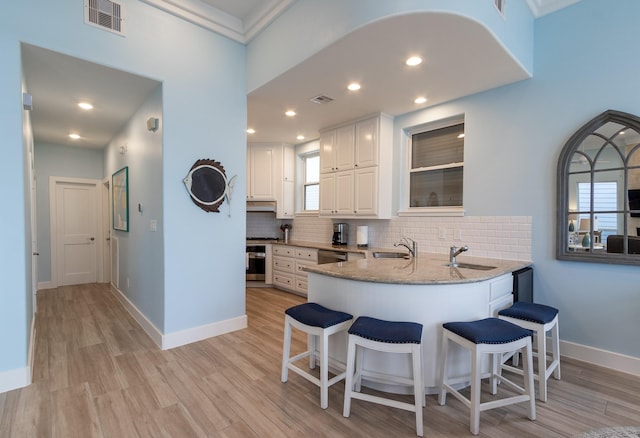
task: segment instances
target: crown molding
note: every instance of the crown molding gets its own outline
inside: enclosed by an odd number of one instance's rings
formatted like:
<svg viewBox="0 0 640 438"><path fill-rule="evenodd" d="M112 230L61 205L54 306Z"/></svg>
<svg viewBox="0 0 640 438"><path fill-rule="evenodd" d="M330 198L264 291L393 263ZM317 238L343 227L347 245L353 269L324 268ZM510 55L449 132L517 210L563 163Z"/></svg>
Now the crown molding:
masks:
<svg viewBox="0 0 640 438"><path fill-rule="evenodd" d="M527 4L536 18L538 18L581 1L582 0L527 0Z"/></svg>
<svg viewBox="0 0 640 438"><path fill-rule="evenodd" d="M224 12L203 2L192 0L140 0L170 14L241 43L245 45L296 0L278 0L266 1L263 7L256 9L244 22L239 18Z"/></svg>

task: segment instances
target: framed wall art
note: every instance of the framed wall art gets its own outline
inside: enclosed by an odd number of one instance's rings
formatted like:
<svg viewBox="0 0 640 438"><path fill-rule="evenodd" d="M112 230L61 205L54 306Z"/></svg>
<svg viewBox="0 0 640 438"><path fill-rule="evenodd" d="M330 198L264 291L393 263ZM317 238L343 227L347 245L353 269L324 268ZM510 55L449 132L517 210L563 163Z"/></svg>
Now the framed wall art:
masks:
<svg viewBox="0 0 640 438"><path fill-rule="evenodd" d="M129 228L128 175L128 167L124 167L116 172L112 175L112 200L113 222L113 229L116 230L128 232Z"/></svg>

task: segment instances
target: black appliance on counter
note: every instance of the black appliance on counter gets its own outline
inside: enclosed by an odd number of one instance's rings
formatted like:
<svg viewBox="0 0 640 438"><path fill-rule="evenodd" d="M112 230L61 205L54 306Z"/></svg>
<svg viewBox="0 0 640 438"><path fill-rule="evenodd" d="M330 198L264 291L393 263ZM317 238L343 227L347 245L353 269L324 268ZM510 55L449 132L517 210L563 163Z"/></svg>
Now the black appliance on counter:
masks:
<svg viewBox="0 0 640 438"><path fill-rule="evenodd" d="M349 225L346 223L334 223L333 228L332 245L348 245L348 233Z"/></svg>

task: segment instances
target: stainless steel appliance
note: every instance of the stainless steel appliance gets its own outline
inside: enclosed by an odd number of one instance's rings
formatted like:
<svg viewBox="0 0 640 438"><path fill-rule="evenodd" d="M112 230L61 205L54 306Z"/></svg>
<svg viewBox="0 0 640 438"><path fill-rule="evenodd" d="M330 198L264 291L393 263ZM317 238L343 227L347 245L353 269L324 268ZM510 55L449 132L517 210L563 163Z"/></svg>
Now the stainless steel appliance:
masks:
<svg viewBox="0 0 640 438"><path fill-rule="evenodd" d="M349 226L345 223L333 223L333 230L332 245L347 245L348 241L348 232Z"/></svg>
<svg viewBox="0 0 640 438"><path fill-rule="evenodd" d="M321 248L318 252L318 264L323 264L339 262L343 261L347 261L348 257L348 253L344 251L323 250Z"/></svg>
<svg viewBox="0 0 640 438"><path fill-rule="evenodd" d="M246 245L246 281L265 281L266 265L266 249L265 245Z"/></svg>

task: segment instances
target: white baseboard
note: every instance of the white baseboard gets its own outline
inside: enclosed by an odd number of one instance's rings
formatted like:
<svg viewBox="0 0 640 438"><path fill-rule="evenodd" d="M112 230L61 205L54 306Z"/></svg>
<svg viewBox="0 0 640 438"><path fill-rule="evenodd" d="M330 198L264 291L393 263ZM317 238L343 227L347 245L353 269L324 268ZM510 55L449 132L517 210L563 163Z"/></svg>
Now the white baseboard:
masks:
<svg viewBox="0 0 640 438"><path fill-rule="evenodd" d="M54 287L51 281L46 281L42 282L38 282L37 286L37 290L50 289L54 288Z"/></svg>
<svg viewBox="0 0 640 438"><path fill-rule="evenodd" d="M162 349L163 335L148 318L131 302L126 295L112 284L112 288L116 291L115 295L123 305L128 312L151 338L158 347Z"/></svg>
<svg viewBox="0 0 640 438"><path fill-rule="evenodd" d="M625 355L569 342L560 340L560 355L564 356L615 370L633 375L640 376L640 358Z"/></svg>
<svg viewBox="0 0 640 438"><path fill-rule="evenodd" d="M151 338L157 346L163 350L174 348L184 345L238 330L243 329L247 327L247 319L246 315L226 320L200 326L168 334L162 334L148 318L118 289L114 287L112 288L116 291L115 295L135 320Z"/></svg>
<svg viewBox="0 0 640 438"><path fill-rule="evenodd" d="M29 366L22 368L17 368L12 370L4 371L0 372L0 393L1 393L28 386L31 382L31 371Z"/></svg>
<svg viewBox="0 0 640 438"><path fill-rule="evenodd" d="M239 317L233 318L204 325L168 334L163 336L163 340L162 349L165 350L178 347L184 345L238 330L243 329L247 327L247 317L244 315Z"/></svg>

